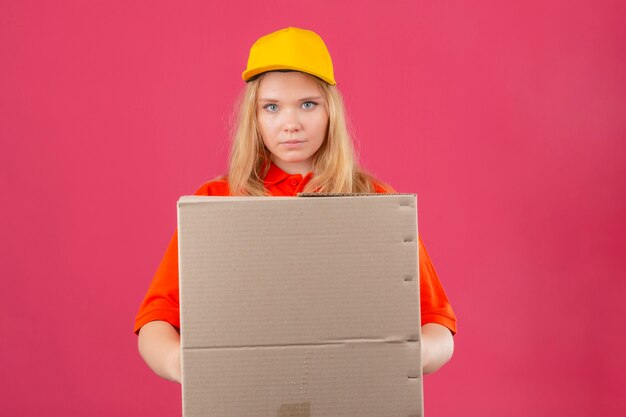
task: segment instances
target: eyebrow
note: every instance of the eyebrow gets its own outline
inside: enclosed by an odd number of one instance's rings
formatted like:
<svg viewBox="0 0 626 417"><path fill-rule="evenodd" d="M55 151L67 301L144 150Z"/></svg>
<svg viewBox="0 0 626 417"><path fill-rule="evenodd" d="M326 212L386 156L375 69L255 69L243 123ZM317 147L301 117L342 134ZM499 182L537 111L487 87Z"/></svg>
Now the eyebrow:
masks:
<svg viewBox="0 0 626 417"><path fill-rule="evenodd" d="M310 96L312 97L307 97L299 99L298 101L306 101L319 100L323 100L323 96ZM280 100L274 98L268 97L262 97L257 100L260 102L279 102Z"/></svg>

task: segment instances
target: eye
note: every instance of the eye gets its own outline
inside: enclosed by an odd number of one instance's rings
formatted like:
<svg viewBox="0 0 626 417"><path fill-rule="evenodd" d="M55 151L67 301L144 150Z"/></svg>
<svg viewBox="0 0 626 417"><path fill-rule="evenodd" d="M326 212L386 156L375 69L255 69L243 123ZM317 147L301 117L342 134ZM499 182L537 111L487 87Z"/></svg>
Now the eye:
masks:
<svg viewBox="0 0 626 417"><path fill-rule="evenodd" d="M263 108L271 112L275 112L278 111L278 107L276 104L270 103L271 104L266 104Z"/></svg>
<svg viewBox="0 0 626 417"><path fill-rule="evenodd" d="M316 105L317 107L317 103L312 101L307 101L301 104L303 105L301 106L303 109L308 110L313 109Z"/></svg>

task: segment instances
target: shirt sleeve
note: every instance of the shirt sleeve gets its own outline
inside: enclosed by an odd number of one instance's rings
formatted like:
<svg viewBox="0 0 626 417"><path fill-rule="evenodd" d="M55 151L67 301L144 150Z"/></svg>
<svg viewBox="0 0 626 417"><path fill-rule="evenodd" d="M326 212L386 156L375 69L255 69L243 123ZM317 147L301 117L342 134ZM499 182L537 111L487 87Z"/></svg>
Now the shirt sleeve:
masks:
<svg viewBox="0 0 626 417"><path fill-rule="evenodd" d="M429 323L437 323L446 327L455 335L457 330L456 321L456 317L453 311L450 303L436 272L420 236L419 237L419 272L420 294L421 321L422 325Z"/></svg>
<svg viewBox="0 0 626 417"><path fill-rule="evenodd" d="M455 335L457 330L456 318L448 298L441 283L422 240L421 236L418 235L419 241L419 273L420 295L421 324L436 323L444 326L450 330ZM373 180L373 184L375 192L380 193L393 193L397 192L392 187L377 180Z"/></svg>
<svg viewBox="0 0 626 417"><path fill-rule="evenodd" d="M179 297L178 274L178 247L177 230L171 239L163 257L159 265L137 315L135 319L134 332L138 333L141 327L149 322L159 320L168 322L177 328L180 328Z"/></svg>
<svg viewBox="0 0 626 417"><path fill-rule="evenodd" d="M134 332L138 333L142 326L151 321L166 321L178 329L180 328L179 285L178 252L178 240L177 231L175 231L154 276L143 301L135 318ZM229 195L229 189L226 181L222 179L206 183L196 190L195 195Z"/></svg>

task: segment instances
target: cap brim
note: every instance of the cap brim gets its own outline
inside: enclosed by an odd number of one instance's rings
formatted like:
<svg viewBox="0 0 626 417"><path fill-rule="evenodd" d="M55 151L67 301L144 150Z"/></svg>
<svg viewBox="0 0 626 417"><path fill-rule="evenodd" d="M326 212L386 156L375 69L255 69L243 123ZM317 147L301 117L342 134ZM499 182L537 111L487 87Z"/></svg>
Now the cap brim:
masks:
<svg viewBox="0 0 626 417"><path fill-rule="evenodd" d="M314 76L322 80L331 85L336 85L336 81L334 79L330 79L313 71L308 70L296 67L285 65L272 65L263 67L255 68L251 70L247 70L242 73L242 79L247 82L252 78L256 76L265 72L280 70L291 70L306 73Z"/></svg>

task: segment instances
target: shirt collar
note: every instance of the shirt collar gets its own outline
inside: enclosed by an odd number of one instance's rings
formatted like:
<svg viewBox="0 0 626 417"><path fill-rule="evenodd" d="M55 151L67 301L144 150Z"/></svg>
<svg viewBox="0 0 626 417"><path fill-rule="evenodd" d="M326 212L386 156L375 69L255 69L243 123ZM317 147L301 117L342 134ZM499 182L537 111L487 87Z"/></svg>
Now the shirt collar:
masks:
<svg viewBox="0 0 626 417"><path fill-rule="evenodd" d="M303 177L299 174L292 175L287 173L280 168L275 164L271 161L269 169L264 179L265 186L273 185L293 176ZM313 173L309 173L304 177L311 177Z"/></svg>

